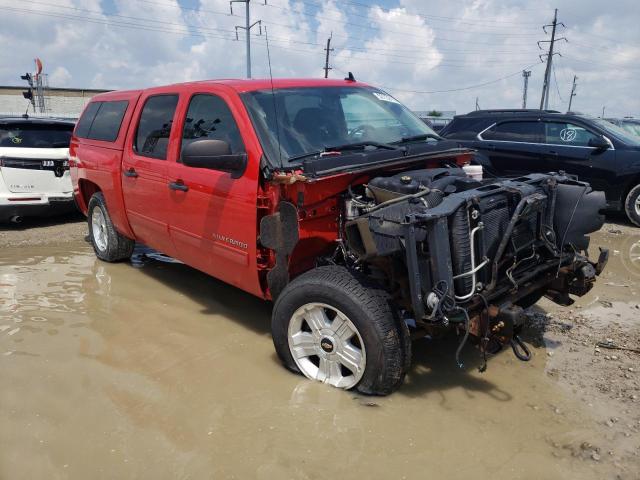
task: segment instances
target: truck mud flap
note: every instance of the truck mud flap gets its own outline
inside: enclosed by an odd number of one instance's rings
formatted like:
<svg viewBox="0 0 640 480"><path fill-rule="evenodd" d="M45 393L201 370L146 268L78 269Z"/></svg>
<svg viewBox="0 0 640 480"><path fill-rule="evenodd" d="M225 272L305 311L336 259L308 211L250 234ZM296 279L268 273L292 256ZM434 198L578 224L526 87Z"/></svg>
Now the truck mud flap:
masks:
<svg viewBox="0 0 640 480"><path fill-rule="evenodd" d="M296 207L291 203L282 201L279 205L277 213L263 217L260 222L260 242L264 247L275 251L275 256L276 260L275 265L267 274L267 282L273 301L277 298L289 281L289 277L288 260L299 239L298 222L298 216Z"/></svg>

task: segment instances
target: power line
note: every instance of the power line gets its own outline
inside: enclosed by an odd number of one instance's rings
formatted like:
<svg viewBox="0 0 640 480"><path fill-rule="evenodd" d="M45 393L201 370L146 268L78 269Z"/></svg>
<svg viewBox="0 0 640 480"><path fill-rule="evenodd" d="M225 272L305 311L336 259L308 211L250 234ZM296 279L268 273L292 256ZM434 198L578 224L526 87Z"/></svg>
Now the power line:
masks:
<svg viewBox="0 0 640 480"><path fill-rule="evenodd" d="M475 33L481 35L488 35L512 37L535 37L536 33L519 33L487 32L468 30L458 30L445 27L437 27L426 25L433 30L444 30L450 33ZM377 30L377 27L371 26L370 24L353 22L348 20L344 20L333 17L328 17L307 12L299 11L298 14L312 17L315 19L324 19L340 24L372 30ZM418 28L423 28L423 26L408 23L389 20L384 22L389 25L398 25L404 27ZM393 31L389 30L386 32L398 35L411 36L416 34L412 32L406 32L406 28L402 31ZM272 4L267 2L264 6L289 11L290 8ZM370 21L370 17L366 15L351 14L352 16L364 18Z"/></svg>
<svg viewBox="0 0 640 480"><path fill-rule="evenodd" d="M184 23L167 22L167 21L117 14L108 14L103 12L76 7L55 4L34 0L22 0L23 2L27 2L33 4L54 7L97 15L104 17L113 17L122 18L126 20L133 20L143 22L154 23L162 25L176 26L182 28L194 28L219 32L220 31L234 33L234 30L227 30L216 28L196 26ZM24 9L20 9L12 7L2 7L7 10L20 11L38 15L43 14L68 15L65 13L50 11ZM77 18L92 20L103 20L103 18L97 19L92 19L82 16Z"/></svg>
<svg viewBox="0 0 640 480"><path fill-rule="evenodd" d="M517 75L520 75L523 69L524 69L525 70L541 64L537 63L525 67L521 69L514 73L501 77L497 79L486 82L465 87L451 89L430 91L424 91L403 89L394 87L384 86L380 87L388 90L402 92L411 93L426 94L445 93L456 92L460 91L471 90L489 85L494 84Z"/></svg>
<svg viewBox="0 0 640 480"><path fill-rule="evenodd" d="M554 80L557 92L558 97L560 101L564 103L564 101L560 92L560 91L556 76L556 72L555 65L553 65L552 68Z"/></svg>
<svg viewBox="0 0 640 480"><path fill-rule="evenodd" d="M58 18L96 24L141 30L163 33L167 33L195 37L210 38L214 38L232 41L237 41L232 37L226 37L221 35L198 33L192 32L188 30L171 30L160 26L146 25L142 24L104 19L89 18L85 16L76 15L72 15L68 13L64 13L39 11L27 9L23 9L3 6L4 11L10 11L19 13L23 13L54 18ZM220 32L229 32L233 33L233 31L219 29Z"/></svg>
<svg viewBox="0 0 640 480"><path fill-rule="evenodd" d="M434 21L441 21L451 23L455 23L471 25L489 26L493 26L502 24L522 27L524 25L539 25L539 22L511 22L501 21L494 18L490 18L480 19L473 21L466 20L460 17L441 16L406 10L407 14ZM339 3L370 9L371 9L373 5L363 3L345 0L343 0ZM297 0L301 3L317 8L324 7L325 3L319 3L302 0ZM279 8L287 8L279 5L269 4ZM386 13L390 12L390 9L385 10L380 7L378 7ZM538 27L523 27L534 29Z"/></svg>
<svg viewBox="0 0 640 480"><path fill-rule="evenodd" d="M178 23L140 17L136 17L118 14L108 14L103 12L76 7L60 5L34 0L22 0L26 2L33 4L65 9L97 15L101 17L115 17L124 19L157 24L174 26L180 28L219 32L222 31L236 34L234 30L228 30L184 23ZM410 59L415 59L415 49L424 47L421 45L406 45L405 43L404 48L412 47L414 50L404 50L396 48L379 48L376 50L381 51L401 52L405 51L411 55L388 54L391 56ZM485 52L459 50L439 48L439 51L446 52L451 52L450 55L464 55L472 53L487 53ZM227 17L242 18L241 16L217 11L207 10L207 11L217 15L222 15ZM492 51L492 53L507 55L515 54L520 55L527 52ZM367 49L355 46L346 45L343 47L356 51L370 52ZM295 45L303 44L317 46L323 46L318 43L296 40ZM270 24L283 26L292 30L300 30L288 25L269 21ZM155 4L167 7L166 4L148 0L137 0L146 3ZM370 37L365 38L361 37L343 36L344 38L370 40ZM39 14L43 11L25 10L30 13ZM272 42L284 37L272 37ZM290 38L286 38L286 42L290 42ZM46 13L59 13L50 11ZM203 35L190 35L193 36L205 36ZM190 34L194 33L189 29ZM389 44L390 47L394 44Z"/></svg>

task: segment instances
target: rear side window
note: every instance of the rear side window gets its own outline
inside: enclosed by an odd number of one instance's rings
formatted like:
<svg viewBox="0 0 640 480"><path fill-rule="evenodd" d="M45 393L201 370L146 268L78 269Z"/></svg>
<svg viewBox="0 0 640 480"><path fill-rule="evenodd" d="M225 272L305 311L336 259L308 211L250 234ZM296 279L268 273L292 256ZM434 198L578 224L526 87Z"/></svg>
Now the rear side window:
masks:
<svg viewBox="0 0 640 480"><path fill-rule="evenodd" d="M461 139L475 140L478 133L490 124L486 119L462 118L455 118L441 130L441 134L446 137Z"/></svg>
<svg viewBox="0 0 640 480"><path fill-rule="evenodd" d="M92 102L87 108L83 114L79 122L75 133L78 137L110 142L115 141L118 136L123 118L128 106L128 100L118 101Z"/></svg>
<svg viewBox="0 0 640 480"><path fill-rule="evenodd" d="M160 95L149 97L144 106L140 117L133 149L140 155L163 160L166 158L169 140L174 115L178 101L178 95Z"/></svg>
<svg viewBox="0 0 640 480"><path fill-rule="evenodd" d="M101 102L91 102L85 109L82 115L77 124L75 131L75 136L83 138L87 138L92 124L96 114L99 108L100 108Z"/></svg>
<svg viewBox="0 0 640 480"><path fill-rule="evenodd" d="M522 121L520 122L507 122L498 124L492 127L481 134L482 140L539 143L542 141L543 133L542 123L537 121Z"/></svg>
<svg viewBox="0 0 640 480"><path fill-rule="evenodd" d="M232 154L243 153L245 150L238 127L225 101L216 96L208 94L200 94L195 96L191 99L186 117L183 131L182 148L186 145L198 139L209 139L222 140L228 143Z"/></svg>
<svg viewBox="0 0 640 480"><path fill-rule="evenodd" d="M98 140L113 142L117 138L124 115L128 106L128 101L111 101L109 102L102 102L93 122L89 133L88 138Z"/></svg>

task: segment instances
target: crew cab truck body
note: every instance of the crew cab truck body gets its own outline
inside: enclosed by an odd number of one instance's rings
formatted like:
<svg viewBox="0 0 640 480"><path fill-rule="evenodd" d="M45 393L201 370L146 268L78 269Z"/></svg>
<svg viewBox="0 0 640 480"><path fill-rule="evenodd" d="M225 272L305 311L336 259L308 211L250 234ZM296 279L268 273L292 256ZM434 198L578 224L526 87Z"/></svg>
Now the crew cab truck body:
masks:
<svg viewBox="0 0 640 480"><path fill-rule="evenodd" d="M533 175L505 182L472 180L459 168L470 160L473 152L442 140L394 98L373 87L350 80L223 80L181 84L142 90L106 93L94 97L79 121L71 142L70 163L76 199L88 219L90 237L98 257L109 262L130 258L136 240L263 299L274 301L272 332L277 353L287 368L332 385L382 395L400 386L411 360L411 337L434 333L455 326L485 354L515 340L524 320L522 309L545 294L561 304L571 304L570 294L583 295L606 264L606 251L595 263L579 252L588 248L588 233L602 226L603 195L565 175ZM574 207L582 221L574 224L566 213Z"/></svg>

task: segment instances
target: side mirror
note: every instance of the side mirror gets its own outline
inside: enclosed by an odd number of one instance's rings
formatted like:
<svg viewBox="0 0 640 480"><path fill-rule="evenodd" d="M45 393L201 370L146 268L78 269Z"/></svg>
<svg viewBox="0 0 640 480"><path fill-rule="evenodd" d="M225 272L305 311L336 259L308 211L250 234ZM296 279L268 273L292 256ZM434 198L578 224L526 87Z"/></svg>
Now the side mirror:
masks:
<svg viewBox="0 0 640 480"><path fill-rule="evenodd" d="M609 148L611 146L609 142L604 136L600 135L599 136L591 138L588 143L588 146L593 147L599 150L605 150Z"/></svg>
<svg viewBox="0 0 640 480"><path fill-rule="evenodd" d="M206 139L202 139L191 142L182 149L182 162L185 166L215 170L230 173L233 179L241 177L246 169L247 163L247 153L232 154L230 146L227 142L220 140Z"/></svg>

